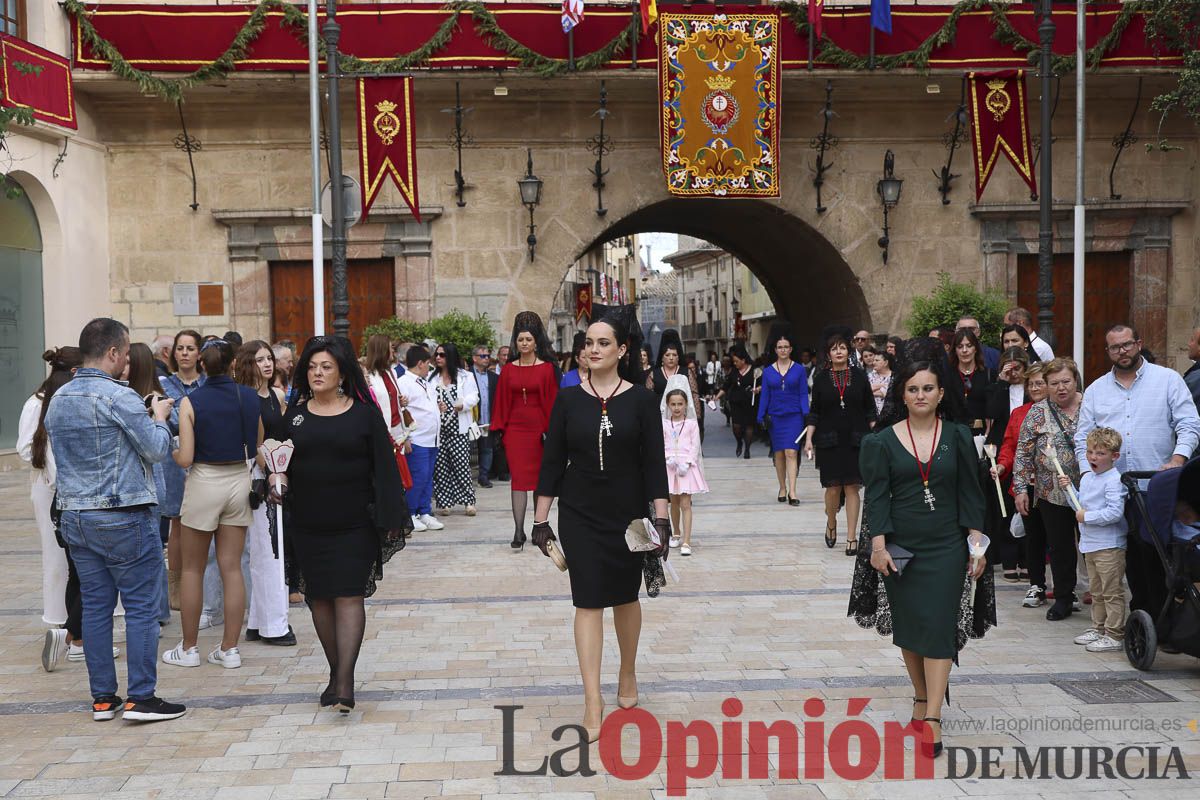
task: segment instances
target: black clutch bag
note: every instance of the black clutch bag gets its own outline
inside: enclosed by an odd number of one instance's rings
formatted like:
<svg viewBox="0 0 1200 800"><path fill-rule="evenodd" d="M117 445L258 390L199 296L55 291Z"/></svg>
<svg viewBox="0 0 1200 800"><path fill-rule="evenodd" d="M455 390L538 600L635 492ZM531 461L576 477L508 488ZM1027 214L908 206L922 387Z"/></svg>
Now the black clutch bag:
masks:
<svg viewBox="0 0 1200 800"><path fill-rule="evenodd" d="M914 556L912 552L896 544L888 543L885 548L895 565L896 571L896 577L901 577L905 569Z"/></svg>

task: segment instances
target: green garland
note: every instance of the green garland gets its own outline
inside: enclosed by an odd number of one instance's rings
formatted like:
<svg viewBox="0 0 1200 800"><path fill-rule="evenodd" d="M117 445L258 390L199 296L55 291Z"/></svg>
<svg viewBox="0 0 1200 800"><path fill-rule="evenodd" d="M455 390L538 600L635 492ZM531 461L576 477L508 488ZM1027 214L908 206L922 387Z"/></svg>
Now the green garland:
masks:
<svg viewBox="0 0 1200 800"><path fill-rule="evenodd" d="M186 89L210 80L223 78L233 71L265 28L268 14L274 10L283 14L281 26L289 28L307 44L307 15L294 4L283 0L260 0L225 52L213 62L179 78L165 79L130 65L113 44L98 34L81 0L63 0L63 10L78 21L81 35L93 52L110 64L113 74L136 83L144 93L154 94L172 102L181 100ZM339 65L347 75L365 75L398 72L429 65L431 58L449 43L464 13L470 16L486 44L517 60L522 68L550 78L572 70L569 60L545 57L517 41L501 28L495 16L479 0L454 0L445 5L449 15L429 40L414 50L383 61L366 61L350 54L340 54ZM927 73L933 51L954 42L959 20L964 13L988 9L995 27L994 39L1028 55L1031 65L1037 62L1041 45L1023 36L1007 19L1008 4L991 0L959 0L939 29L910 51L875 57L875 69L885 71L909 67ZM1144 0L1124 4L1110 31L1085 54L1090 69L1097 69L1103 57L1118 44L1132 17L1143 9ZM603 47L574 61L573 70L583 71L601 68L628 51L637 21L632 23ZM819 42L818 59L843 70L868 70L869 58L844 49L824 35ZM807 8L794 0L786 0L778 5L803 38L808 36ZM1053 56L1053 72L1061 75L1074 69L1075 56ZM324 55L324 41L319 41L318 50Z"/></svg>
<svg viewBox="0 0 1200 800"><path fill-rule="evenodd" d="M994 39L1018 51L1028 53L1029 64L1035 64L1040 56L1040 44L1025 37L1010 22L1007 15L1009 4L990 0L960 0L954 7L940 28L928 37L916 48L900 53L875 57L875 69L885 71L901 68L912 68L924 73L928 72L933 51L954 42L959 20L963 14L986 9L991 10L991 19L995 26ZM1102 58L1117 45L1133 16L1142 10L1142 0L1124 4L1110 31L1085 53L1090 69L1097 69ZM842 69L865 70L870 68L869 58L844 49L823 35L818 46L818 59ZM792 0L786 0L778 5L802 37L808 37L807 8ZM1075 56L1053 55L1052 59L1053 71L1060 76L1075 69Z"/></svg>

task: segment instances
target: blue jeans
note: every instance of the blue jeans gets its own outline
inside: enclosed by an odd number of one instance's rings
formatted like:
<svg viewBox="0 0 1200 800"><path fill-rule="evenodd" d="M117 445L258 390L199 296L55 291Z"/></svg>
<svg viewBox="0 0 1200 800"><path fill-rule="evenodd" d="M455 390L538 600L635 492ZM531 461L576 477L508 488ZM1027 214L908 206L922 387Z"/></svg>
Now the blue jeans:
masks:
<svg viewBox="0 0 1200 800"><path fill-rule="evenodd" d="M411 488L405 494L411 515L431 514L432 508L433 475L438 451L438 447L424 447L413 444L411 452L407 457L413 483Z"/></svg>
<svg viewBox="0 0 1200 800"><path fill-rule="evenodd" d="M79 576L83 610L82 629L92 699L117 694L117 675L112 655L113 635L112 616L119 594L125 609L128 699L145 700L155 695L160 600L163 560L157 513L152 509L133 510L113 509L68 511L62 514L62 534L68 545Z"/></svg>
<svg viewBox="0 0 1200 800"><path fill-rule="evenodd" d="M487 482L491 469L493 458L493 451L492 440L490 434L485 434L476 440L478 456L478 482L482 484Z"/></svg>

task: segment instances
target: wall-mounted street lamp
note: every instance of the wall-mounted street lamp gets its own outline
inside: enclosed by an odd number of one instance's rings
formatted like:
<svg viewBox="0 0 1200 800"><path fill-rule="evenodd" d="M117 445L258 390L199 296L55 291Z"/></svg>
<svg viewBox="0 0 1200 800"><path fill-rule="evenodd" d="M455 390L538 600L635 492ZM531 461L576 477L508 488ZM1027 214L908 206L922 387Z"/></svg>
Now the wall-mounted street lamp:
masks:
<svg viewBox="0 0 1200 800"><path fill-rule="evenodd" d="M543 180L533 174L532 163L532 152L530 148L527 152L527 174L522 178L518 179L521 201L528 209L530 217L529 226L529 233L527 239L530 261L534 261L537 240L535 235L534 210L539 203L543 184Z"/></svg>
<svg viewBox="0 0 1200 800"><path fill-rule="evenodd" d="M877 183L877 190L884 208L883 227L883 234L877 242L882 250L882 258L885 265L888 260L890 239L889 238L889 213L899 202L903 180L894 176L894 156L891 150L887 150L885 155L884 162L884 176Z"/></svg>

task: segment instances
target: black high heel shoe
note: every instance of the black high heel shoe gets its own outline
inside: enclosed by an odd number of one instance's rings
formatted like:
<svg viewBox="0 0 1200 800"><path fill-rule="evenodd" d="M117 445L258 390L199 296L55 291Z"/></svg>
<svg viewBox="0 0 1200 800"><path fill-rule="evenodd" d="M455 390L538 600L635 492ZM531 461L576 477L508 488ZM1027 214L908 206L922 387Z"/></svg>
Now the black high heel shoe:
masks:
<svg viewBox="0 0 1200 800"><path fill-rule="evenodd" d="M943 741L928 742L924 741L920 743L922 754L927 757L932 758L936 757L943 752ZM939 735L941 732L941 722L940 718L930 717L925 717L923 723L933 722L937 722L939 726Z"/></svg>
<svg viewBox="0 0 1200 800"><path fill-rule="evenodd" d="M335 710L342 714L349 714L351 710L355 707L355 702L353 698L342 698L338 697L334 706Z"/></svg>
<svg viewBox="0 0 1200 800"><path fill-rule="evenodd" d="M335 705L337 701L336 692L332 681L321 694L319 700L320 707L325 708L330 707Z"/></svg>
<svg viewBox="0 0 1200 800"><path fill-rule="evenodd" d="M514 534L514 538L510 544L511 548L519 552L523 550L524 544L527 538L523 531L519 531Z"/></svg>
<svg viewBox="0 0 1200 800"><path fill-rule="evenodd" d="M794 507L800 505L800 502L798 498L792 497L789 493L788 498L788 504Z"/></svg>
<svg viewBox="0 0 1200 800"><path fill-rule="evenodd" d="M788 498L785 492L784 494L780 494L777 498L778 503L784 503L788 501Z"/></svg>

